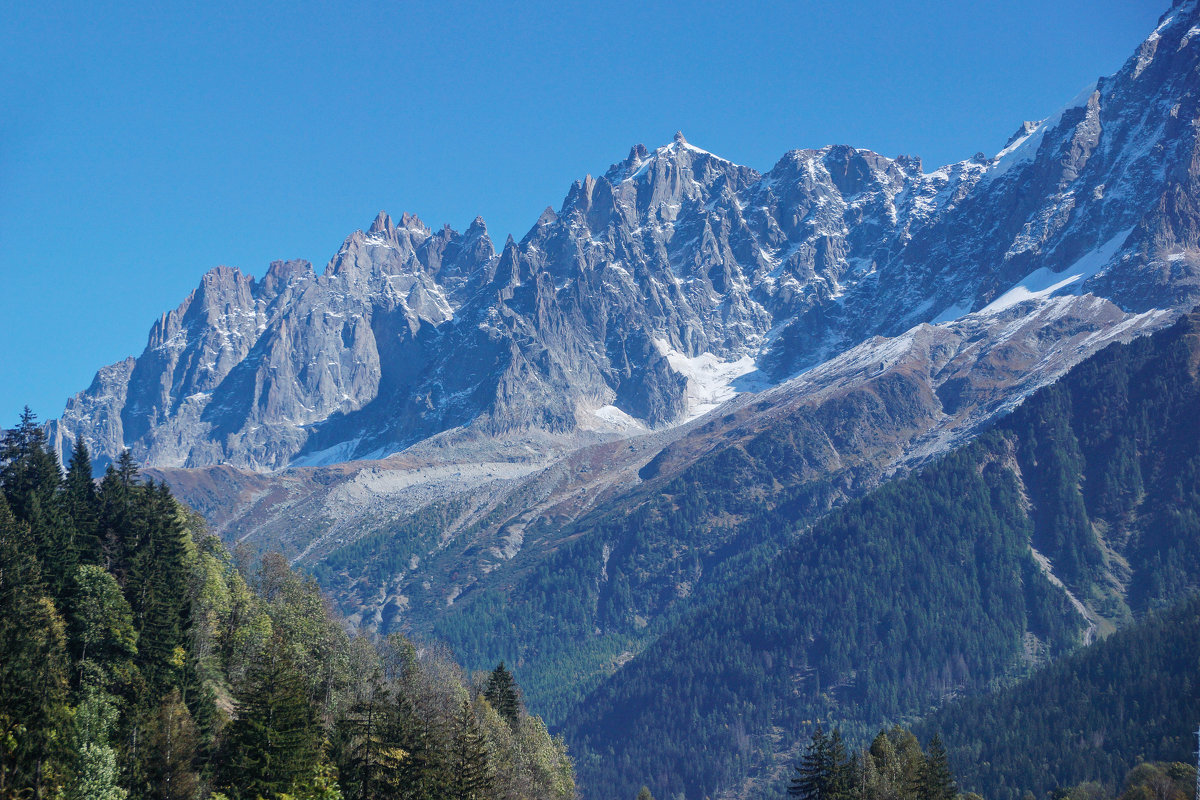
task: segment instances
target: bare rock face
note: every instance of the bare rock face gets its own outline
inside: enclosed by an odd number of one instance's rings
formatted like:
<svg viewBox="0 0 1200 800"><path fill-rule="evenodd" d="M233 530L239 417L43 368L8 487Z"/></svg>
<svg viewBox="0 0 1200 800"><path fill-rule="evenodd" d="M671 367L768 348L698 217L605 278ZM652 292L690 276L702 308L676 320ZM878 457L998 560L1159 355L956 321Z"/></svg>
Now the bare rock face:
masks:
<svg viewBox="0 0 1200 800"><path fill-rule="evenodd" d="M1044 121L1023 124L996 158L978 157L927 172L916 157L891 158L843 145L789 152L765 175L692 146L682 134L652 152L639 144L602 175L575 181L558 211L547 209L520 242L508 241L497 253L480 218L464 233L431 229L415 216L381 214L367 230L351 234L320 275L304 261L275 262L260 281L226 266L208 272L192 295L154 325L142 356L101 370L90 388L72 398L51 433L61 443L81 433L102 464L125 448L153 467L189 467L221 464L263 470L387 455L444 431L464 426L485 435L593 430L617 419L653 429L678 423L713 405L717 383L752 372L759 386L778 383L875 335L894 336L922 322L943 322L1054 293L1096 293L1129 312L1185 307L1200 297L1200 40L1196 2L1179 3L1125 65Z"/></svg>

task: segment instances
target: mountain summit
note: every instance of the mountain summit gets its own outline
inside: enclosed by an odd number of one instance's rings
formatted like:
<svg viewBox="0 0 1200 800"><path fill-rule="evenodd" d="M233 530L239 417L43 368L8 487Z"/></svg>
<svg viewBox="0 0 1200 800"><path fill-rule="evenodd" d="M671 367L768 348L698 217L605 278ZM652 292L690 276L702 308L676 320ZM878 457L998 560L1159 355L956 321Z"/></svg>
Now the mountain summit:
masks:
<svg viewBox="0 0 1200 800"><path fill-rule="evenodd" d="M480 218L465 233L429 227L414 215L379 215L367 230L351 233L320 275L303 261L275 262L261 280L227 267L212 269L183 303L154 324L144 353L100 370L90 387L71 399L52 431L61 444L80 434L102 463L125 448L153 467L192 467L225 464L259 470L384 456L444 431L461 428L489 437L537 431L566 436L661 428L687 420L743 388L778 382L866 340L1058 293L1094 292L1129 311L1182 307L1200 297L1200 166L1197 132L1200 54L1196 2L1178 3L1117 74L1099 80L1058 112L1039 123L1025 123L995 158L977 157L926 172L919 157L883 155L844 145L788 152L765 175L691 145L681 133L652 152L639 144L601 176L574 181L558 211L547 209L522 239L496 251Z"/></svg>

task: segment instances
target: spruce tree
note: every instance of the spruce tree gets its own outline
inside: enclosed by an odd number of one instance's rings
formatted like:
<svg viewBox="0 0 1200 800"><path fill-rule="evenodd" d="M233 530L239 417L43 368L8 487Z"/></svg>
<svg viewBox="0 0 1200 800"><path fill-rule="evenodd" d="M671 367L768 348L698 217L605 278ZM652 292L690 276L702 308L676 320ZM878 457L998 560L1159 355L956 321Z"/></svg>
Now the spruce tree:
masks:
<svg viewBox="0 0 1200 800"><path fill-rule="evenodd" d="M520 713L520 698L516 683L511 673L507 669L502 660L490 675L484 690L484 696L497 712L513 726L517 725Z"/></svg>
<svg viewBox="0 0 1200 800"><path fill-rule="evenodd" d="M347 797L353 800L375 800L395 795L388 790L387 775L395 773L401 754L397 746L389 739L394 730L391 720L392 705L390 694L380 671L376 669L360 688L358 694L346 710L338 725L341 742L339 765L340 778Z"/></svg>
<svg viewBox="0 0 1200 800"><path fill-rule="evenodd" d="M0 484L11 511L18 520L29 521L31 506L35 497L45 506L49 504L57 490L61 477L56 456L48 449L45 434L32 411L26 406L16 428L6 431L0 443Z"/></svg>
<svg viewBox="0 0 1200 800"><path fill-rule="evenodd" d="M287 653L287 644L277 636L271 639L264 652L252 664L249 686L238 704L237 717L231 727L227 745L228 754L223 784L231 800L252 800L258 797L272 797L290 790L312 776L322 765L322 738L315 712L308 699L306 683Z"/></svg>
<svg viewBox="0 0 1200 800"><path fill-rule="evenodd" d="M849 800L853 791L853 767L848 757L839 729L835 728L831 734L825 734L822 727L818 724L799 766L788 788L788 795L803 800Z"/></svg>
<svg viewBox="0 0 1200 800"><path fill-rule="evenodd" d="M64 506L73 523L79 562L83 564L102 564L102 546L99 529L99 500L92 472L92 464L88 450L81 436L77 436L63 483Z"/></svg>
<svg viewBox="0 0 1200 800"><path fill-rule="evenodd" d="M921 777L921 788L920 795L923 800L954 800L958 793L958 789L948 764L947 753L939 735L935 734L927 747L925 762Z"/></svg>
<svg viewBox="0 0 1200 800"><path fill-rule="evenodd" d="M402 753L398 768L392 776L389 787L397 797L407 800L444 800L451 784L447 748L443 732L434 716L420 712L407 691L399 691L396 696L389 738Z"/></svg>
<svg viewBox="0 0 1200 800"><path fill-rule="evenodd" d="M46 596L40 568L32 552L28 525L14 519L4 502L0 500L0 655L0 769L0 797L52 797L61 785L69 758L68 745L71 739L71 716L68 704L68 663L65 626L52 600Z"/></svg>
<svg viewBox="0 0 1200 800"><path fill-rule="evenodd" d="M474 711L469 700L463 699L455 725L455 732L452 755L450 796L456 800L484 800L491 796L493 780L484 738Z"/></svg>
<svg viewBox="0 0 1200 800"><path fill-rule="evenodd" d="M826 790L830 777L829 768L830 760L829 741L821 725L818 724L807 747L788 789L788 796L806 800L829 800Z"/></svg>
<svg viewBox="0 0 1200 800"><path fill-rule="evenodd" d="M68 613L73 589L73 579L78 561L74 527L65 510L61 494L51 494L45 502L37 494L32 498L29 520L31 532L38 548L38 555L49 592L64 613Z"/></svg>
<svg viewBox="0 0 1200 800"><path fill-rule="evenodd" d="M188 585L190 566L188 535L183 526L177 507L166 486L150 482L135 491L146 535L144 546L130 557L130 582L127 588L134 596L133 606L139 637L139 664L152 688L159 694L179 685L186 656L185 637L190 610L189 593L181 590Z"/></svg>

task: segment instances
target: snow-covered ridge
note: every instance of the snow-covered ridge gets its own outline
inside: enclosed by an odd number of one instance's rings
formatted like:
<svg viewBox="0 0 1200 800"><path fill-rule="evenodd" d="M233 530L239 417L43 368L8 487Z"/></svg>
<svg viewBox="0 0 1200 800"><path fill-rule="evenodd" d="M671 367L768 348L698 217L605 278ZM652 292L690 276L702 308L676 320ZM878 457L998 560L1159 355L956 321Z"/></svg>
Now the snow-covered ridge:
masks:
<svg viewBox="0 0 1200 800"><path fill-rule="evenodd" d="M1053 272L1046 268L1039 268L1019 281L1014 286L980 310L981 314L995 313L1006 310L1019 303L1034 299L1048 297L1070 287L1075 294L1081 294L1084 282L1100 273L1132 232L1132 227L1118 233L1096 249L1082 256L1063 272Z"/></svg>
<svg viewBox="0 0 1200 800"><path fill-rule="evenodd" d="M1089 87L1054 116L1023 128L993 159L977 157L926 172L917 156L888 157L845 144L788 152L765 174L720 158L678 137L651 152L639 144L601 177L576 181L557 212L544 212L526 236L496 252L479 220L465 234L428 228L416 216L378 217L368 230L352 233L319 276L306 262L274 266L261 282L227 269L210 272L193 296L163 320L136 366L76 397L58 424L63 442L81 432L102 460L127 447L151 466L186 466L229 463L261 470L385 455L458 427L500 437L535 428L559 432L665 430L757 388L785 380L877 336L893 336L922 323L948 324L981 304L989 316L1050 296L1091 290L1131 309L1177 308L1198 298L1200 270L1184 233L1200 223L1167 194L1169 181L1192 175L1198 154L1188 121L1200 113L1188 80L1200 66L1200 48L1181 44L1200 24L1191 0L1176 6L1154 33L1157 50L1131 55L1120 73Z"/></svg>

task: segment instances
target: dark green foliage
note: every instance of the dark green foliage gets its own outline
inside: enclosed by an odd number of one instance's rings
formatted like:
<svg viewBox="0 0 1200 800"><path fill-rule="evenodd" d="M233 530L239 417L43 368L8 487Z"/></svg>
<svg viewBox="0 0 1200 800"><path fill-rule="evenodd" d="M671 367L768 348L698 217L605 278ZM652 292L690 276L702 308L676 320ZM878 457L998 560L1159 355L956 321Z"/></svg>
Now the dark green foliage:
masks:
<svg viewBox="0 0 1200 800"><path fill-rule="evenodd" d="M923 711L951 692L985 689L1012 669L1033 617L1054 622L1039 634L1059 652L1073 645L1082 622L1061 595L1053 593L1028 553L1029 524L1021 509L1018 486L1011 472L994 467L978 469L978 457L996 442L992 437L945 459L937 467L889 485L829 515L780 555L770 567L750 574L742 583L685 618L590 699L567 729L575 750L592 754L580 763L602 794L634 793L633 776L659 774L665 778L651 789L664 795L708 793L739 775L751 763L747 745L772 726L799 733L809 727L805 721L837 713L857 740L884 721ZM703 751L713 755L698 765L691 754ZM744 736L725 722L738 718Z"/></svg>
<svg viewBox="0 0 1200 800"><path fill-rule="evenodd" d="M948 763L947 753L939 735L935 734L930 742L926 752L926 758L918 774L915 794L924 800L954 800L958 792L956 783Z"/></svg>
<svg viewBox="0 0 1200 800"><path fill-rule="evenodd" d="M868 749L849 755L837 728L829 735L818 724L796 770L796 774L788 786L787 796L808 800L956 800L957 786L947 764L945 751L936 735L923 754L914 734L897 726L877 734Z"/></svg>
<svg viewBox="0 0 1200 800"><path fill-rule="evenodd" d="M71 717L67 701L69 668L65 626L51 598L47 596L27 523L14 519L5 502L0 498L0 674L0 797L50 796L61 783L69 760L69 745L72 734Z"/></svg>
<svg viewBox="0 0 1200 800"><path fill-rule="evenodd" d="M795 538L763 566L741 570L738 580L707 574L687 613L665 621L637 656L575 708L565 723L586 787L599 796L632 795L645 775L658 795L715 793L773 765L772 734L778 730L794 741L811 732L811 720L836 717L855 743L886 721L915 719L951 697L987 692L1021 677L1036 659L1059 656L1079 644L1081 631L1124 622L1200 586L1200 380L1200 316L1192 315L1165 332L1106 349L1032 397L994 429L913 476L890 483L799 531L790 508L775 506L752 518L779 539ZM1031 543L1089 613L1085 621L1034 558ZM712 479L736 491L740 477L736 460ZM685 490L674 498L683 509L692 505ZM652 532L660 519L642 518ZM626 529L626 537L651 535ZM753 483L740 488L752 497Z"/></svg>
<svg viewBox="0 0 1200 800"><path fill-rule="evenodd" d="M33 504L38 501L43 507L50 506L58 489L61 476L56 458L48 448L45 434L32 411L26 406L17 426L5 432L0 447L0 484L12 512L18 519L29 521L33 513Z"/></svg>
<svg viewBox="0 0 1200 800"><path fill-rule="evenodd" d="M229 732L222 785L232 800L253 800L258 797L273 797L283 793L294 793L296 788L314 777L314 772L321 766L322 736L316 714L307 694L307 683L291 660L286 643L278 637L272 637L261 658L255 661L245 693L239 700L238 715Z"/></svg>
<svg viewBox="0 0 1200 800"><path fill-rule="evenodd" d="M90 455L81 437L77 437L68 464L67 472L63 484L63 496L65 509L75 528L75 543L80 563L93 565L102 563L102 547L99 532L100 503L93 477Z"/></svg>
<svg viewBox="0 0 1200 800"><path fill-rule="evenodd" d="M484 738L478 720L469 700L463 699L459 715L456 719L450 769L450 797L466 800L483 800L492 796L493 785L492 772Z"/></svg>
<svg viewBox="0 0 1200 800"><path fill-rule="evenodd" d="M390 795L388 787L401 759L401 753L392 740L395 731L393 703L391 693L380 671L375 669L361 685L337 725L339 761L339 775L346 797L358 800L369 800Z"/></svg>
<svg viewBox="0 0 1200 800"><path fill-rule="evenodd" d="M521 707L520 700L515 680L502 660L489 676L484 692L484 696L498 713L512 725L516 725L520 715Z"/></svg>
<svg viewBox="0 0 1200 800"><path fill-rule="evenodd" d="M1200 717L1200 694L1196 669L1200 661L1200 596L1195 596L1168 611L1153 612L1143 620L1049 666L1023 682L997 694L955 702L918 725L919 731L940 731L950 745L950 758L964 786L994 800L1019 800L1027 790L1040 797L1053 790L1092 781L1115 793L1124 774L1140 760L1188 760L1195 744L1194 730Z"/></svg>
<svg viewBox="0 0 1200 800"><path fill-rule="evenodd" d="M836 727L828 736L818 724L800 763L796 769L797 773L788 787L788 796L805 800L850 800L854 784L852 767L839 731Z"/></svg>
<svg viewBox="0 0 1200 800"><path fill-rule="evenodd" d="M503 695L514 699L515 718L503 721L440 649L396 640L383 646L349 636L312 579L293 572L279 554L266 554L249 584L218 540L205 533L203 520L175 502L166 486L143 479L128 452L106 471L98 489L91 481L87 448L78 440L65 478L28 411L0 449L0 798L63 798L67 800L203 800L220 788L232 800L282 797L307 800L435 798L568 800L574 796L573 772L563 744L520 709L517 685L510 680Z"/></svg>

